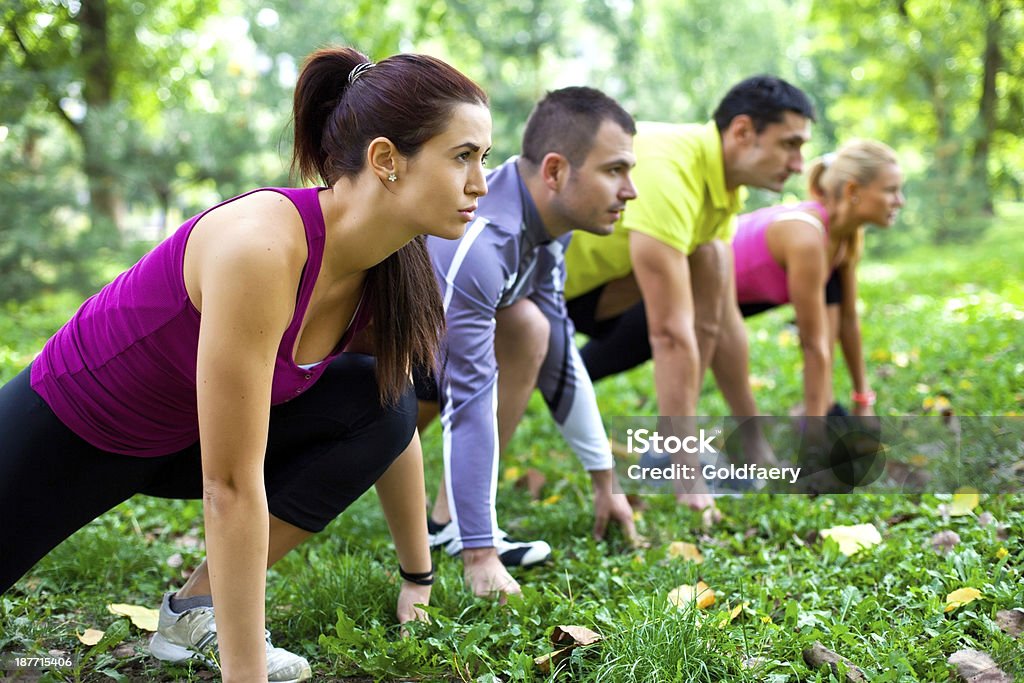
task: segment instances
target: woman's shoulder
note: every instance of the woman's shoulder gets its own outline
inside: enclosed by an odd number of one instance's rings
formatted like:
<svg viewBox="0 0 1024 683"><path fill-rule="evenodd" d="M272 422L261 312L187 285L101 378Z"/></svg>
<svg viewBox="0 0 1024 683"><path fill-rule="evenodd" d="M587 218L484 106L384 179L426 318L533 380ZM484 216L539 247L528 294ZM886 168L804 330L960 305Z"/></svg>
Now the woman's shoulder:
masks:
<svg viewBox="0 0 1024 683"><path fill-rule="evenodd" d="M189 239L189 250L196 255L207 254L218 260L253 269L268 268L299 268L306 258L307 243L303 220L299 209L289 196L277 188L261 188L238 196L215 206L202 216Z"/></svg>

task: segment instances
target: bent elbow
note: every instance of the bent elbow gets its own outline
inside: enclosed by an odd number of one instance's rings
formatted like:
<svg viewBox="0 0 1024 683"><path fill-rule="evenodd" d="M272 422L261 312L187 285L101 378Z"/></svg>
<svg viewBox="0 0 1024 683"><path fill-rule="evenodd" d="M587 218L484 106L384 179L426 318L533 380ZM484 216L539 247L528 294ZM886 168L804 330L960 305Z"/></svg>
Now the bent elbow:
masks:
<svg viewBox="0 0 1024 683"><path fill-rule="evenodd" d="M699 352L696 338L694 334L681 329L674 329L670 327L649 329L649 338L652 354L655 358L666 356L677 356L695 363L699 362Z"/></svg>

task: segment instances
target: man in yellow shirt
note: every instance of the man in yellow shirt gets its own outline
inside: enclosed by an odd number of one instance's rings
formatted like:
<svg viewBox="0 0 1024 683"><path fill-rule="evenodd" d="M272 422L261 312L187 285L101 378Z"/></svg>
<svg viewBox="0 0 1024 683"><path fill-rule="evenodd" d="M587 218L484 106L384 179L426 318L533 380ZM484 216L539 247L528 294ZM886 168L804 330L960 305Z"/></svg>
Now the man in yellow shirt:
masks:
<svg viewBox="0 0 1024 683"><path fill-rule="evenodd" d="M578 329L591 337L581 354L593 381L621 372L652 358L659 415L693 418L705 370L710 366L734 416L758 415L748 379L746 333L737 305L730 242L742 203L742 187L749 185L779 192L789 175L803 171L802 145L809 140L814 108L804 92L773 76L757 76L738 83L725 95L708 124L639 123L634 147L638 162L632 174L638 193L610 236L575 235L566 254L568 311ZM677 499L695 509L712 507L714 501L702 479L684 491L677 482ZM743 431L745 451L753 462L771 462L775 458L757 429Z"/></svg>

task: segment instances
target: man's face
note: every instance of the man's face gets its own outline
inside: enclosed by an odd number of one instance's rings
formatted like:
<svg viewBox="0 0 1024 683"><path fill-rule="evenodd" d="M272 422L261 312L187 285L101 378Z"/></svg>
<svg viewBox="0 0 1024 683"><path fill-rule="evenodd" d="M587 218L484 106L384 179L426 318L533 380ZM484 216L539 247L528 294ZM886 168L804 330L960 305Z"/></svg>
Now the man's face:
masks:
<svg viewBox="0 0 1024 683"><path fill-rule="evenodd" d="M781 122L770 123L759 133L755 132L743 149L737 160L735 176L741 184L757 187L779 192L790 175L802 172L803 166L802 146L811 138L811 121L806 117L791 111L786 111Z"/></svg>
<svg viewBox="0 0 1024 683"><path fill-rule="evenodd" d="M578 166L571 167L568 181L552 203L559 215L559 221L570 230L581 230L600 235L610 234L625 208L626 202L637 197L637 192L629 174L636 162L633 150L633 137L616 123L606 119L602 123L595 137L593 146L584 161Z"/></svg>

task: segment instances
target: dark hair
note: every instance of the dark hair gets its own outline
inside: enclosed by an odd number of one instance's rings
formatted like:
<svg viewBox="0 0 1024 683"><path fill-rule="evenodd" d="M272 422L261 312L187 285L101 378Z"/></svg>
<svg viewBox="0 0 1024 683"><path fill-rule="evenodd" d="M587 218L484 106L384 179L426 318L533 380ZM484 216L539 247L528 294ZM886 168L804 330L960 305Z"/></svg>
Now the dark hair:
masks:
<svg viewBox="0 0 1024 683"><path fill-rule="evenodd" d="M341 178L355 176L363 170L368 143L378 136L388 138L403 156L413 157L429 139L445 130L455 106L462 103L487 105L487 96L479 86L445 62L425 55L401 54L384 59L371 68L363 66L355 79L349 80L354 68L370 60L353 48L335 47L316 50L305 61L295 88L293 110L295 129L292 168L304 180L332 185ZM368 270L365 284L373 302L373 334L377 376L382 402L394 403L408 385L411 365L435 365L440 339L444 332L444 316L439 290L423 237L419 236Z"/></svg>
<svg viewBox="0 0 1024 683"><path fill-rule="evenodd" d="M635 135L636 127L633 118L613 99L596 89L587 87L569 87L549 92L535 105L524 130L521 157L533 165L539 164L545 155L552 152L564 155L574 167L581 164L592 149L597 132L603 121L609 120L617 124L629 134Z"/></svg>
<svg viewBox="0 0 1024 683"><path fill-rule="evenodd" d="M743 80L732 87L721 101L713 114L713 118L720 133L726 130L736 116L747 115L752 119L756 132L761 133L768 124L781 122L785 112L792 111L814 121L816 120L814 107L806 94L798 88L779 78L768 75L760 75Z"/></svg>

